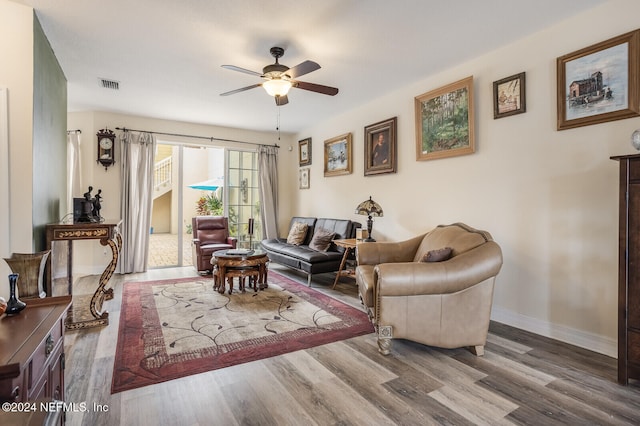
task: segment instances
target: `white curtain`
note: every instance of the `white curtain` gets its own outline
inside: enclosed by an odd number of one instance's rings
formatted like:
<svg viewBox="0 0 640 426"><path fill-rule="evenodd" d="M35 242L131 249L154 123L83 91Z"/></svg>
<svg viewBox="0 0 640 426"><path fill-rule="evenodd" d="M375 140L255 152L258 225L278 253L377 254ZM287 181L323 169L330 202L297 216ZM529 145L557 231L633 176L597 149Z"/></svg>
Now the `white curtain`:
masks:
<svg viewBox="0 0 640 426"><path fill-rule="evenodd" d="M260 198L262 207L261 216L263 234L262 238L276 238L279 236L277 211L278 205L278 185L277 162L277 147L273 146L263 146L259 147L258 152L259 172L260 176L259 183Z"/></svg>
<svg viewBox="0 0 640 426"><path fill-rule="evenodd" d="M121 251L119 273L143 272L147 271L148 247L153 197L153 179L154 161L156 141L154 136L148 133L125 131L121 137L121 159L120 163L122 180L121 210L123 246Z"/></svg>
<svg viewBox="0 0 640 426"><path fill-rule="evenodd" d="M67 212L73 212L73 198L82 196L80 177L81 176L80 161L81 131L72 131L67 133Z"/></svg>

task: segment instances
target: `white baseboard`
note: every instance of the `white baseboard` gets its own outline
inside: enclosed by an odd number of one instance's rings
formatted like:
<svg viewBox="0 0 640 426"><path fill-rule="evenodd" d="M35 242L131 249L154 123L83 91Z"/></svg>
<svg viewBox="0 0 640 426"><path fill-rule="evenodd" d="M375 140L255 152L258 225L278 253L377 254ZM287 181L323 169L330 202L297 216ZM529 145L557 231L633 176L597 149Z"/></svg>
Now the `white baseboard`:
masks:
<svg viewBox="0 0 640 426"><path fill-rule="evenodd" d="M491 319L498 322L557 340L612 357L617 359L617 340L565 326L522 315L499 307L493 306Z"/></svg>
<svg viewBox="0 0 640 426"><path fill-rule="evenodd" d="M91 275L101 275L104 270L103 266L100 270L100 267L95 267L88 265L89 266L85 266L75 267L74 265L73 274L74 280L79 277Z"/></svg>

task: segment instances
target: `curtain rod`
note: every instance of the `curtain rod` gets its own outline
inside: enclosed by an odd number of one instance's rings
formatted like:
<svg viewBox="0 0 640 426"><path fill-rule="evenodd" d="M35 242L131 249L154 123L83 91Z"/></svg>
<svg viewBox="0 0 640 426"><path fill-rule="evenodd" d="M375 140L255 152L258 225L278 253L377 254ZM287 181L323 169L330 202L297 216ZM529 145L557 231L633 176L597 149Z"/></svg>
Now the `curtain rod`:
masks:
<svg viewBox="0 0 640 426"><path fill-rule="evenodd" d="M67 134L74 133L81 133L83 132L79 129L75 129L73 130L67 130Z"/></svg>
<svg viewBox="0 0 640 426"><path fill-rule="evenodd" d="M208 140L212 141L229 142L235 143L248 144L262 146L273 146L280 149L280 146L276 144L266 144L235 140L231 139L227 139L211 137L200 136L194 135L181 134L161 132L150 131L144 130L139 130L124 128L116 127L116 130L129 131L142 132L156 134L171 136L192 138Z"/></svg>

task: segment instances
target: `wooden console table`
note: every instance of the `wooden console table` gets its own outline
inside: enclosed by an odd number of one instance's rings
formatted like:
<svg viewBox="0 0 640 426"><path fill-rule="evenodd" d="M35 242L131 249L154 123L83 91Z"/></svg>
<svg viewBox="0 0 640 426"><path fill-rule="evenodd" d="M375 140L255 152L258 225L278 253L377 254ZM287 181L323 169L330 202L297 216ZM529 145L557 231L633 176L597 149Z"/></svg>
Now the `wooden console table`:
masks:
<svg viewBox="0 0 640 426"><path fill-rule="evenodd" d="M100 277L98 287L88 303L74 304L65 323L68 330L108 325L108 312L102 310L103 300L113 299L113 289L106 287L114 272L118 261L120 251L122 247L122 238L120 232L121 219L99 223L50 224L46 226L46 241L47 249L53 250L50 257L47 277L47 295L53 295L54 269L52 258L57 258L56 249L56 243L67 243L66 256L67 269L66 274L69 295L73 295L72 286L73 282L72 269L73 246L72 242L76 240L99 240L100 244L111 248L112 258Z"/></svg>

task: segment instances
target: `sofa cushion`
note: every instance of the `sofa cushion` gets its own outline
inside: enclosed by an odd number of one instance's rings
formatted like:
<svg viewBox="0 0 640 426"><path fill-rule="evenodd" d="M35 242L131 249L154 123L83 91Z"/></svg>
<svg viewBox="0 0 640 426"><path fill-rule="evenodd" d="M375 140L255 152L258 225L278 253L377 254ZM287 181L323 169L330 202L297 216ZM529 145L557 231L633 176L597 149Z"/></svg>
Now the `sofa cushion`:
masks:
<svg viewBox="0 0 640 426"><path fill-rule="evenodd" d="M438 262L445 261L451 258L452 252L452 247L444 247L444 248L432 250L428 251L423 257L421 261L424 262Z"/></svg>
<svg viewBox="0 0 640 426"><path fill-rule="evenodd" d="M234 248L231 244L223 243L211 243L213 244L209 244L201 245L200 249L203 256L207 255L211 256L212 253L217 251L229 249L233 249Z"/></svg>
<svg viewBox="0 0 640 426"><path fill-rule="evenodd" d="M309 247L314 250L325 252L328 250L331 245L333 238L334 240L335 233L330 231L323 228L315 227L314 234L310 243Z"/></svg>
<svg viewBox="0 0 640 426"><path fill-rule="evenodd" d="M307 235L308 225L304 223L299 222L295 222L291 227L287 239L287 243L294 245L301 245L304 241Z"/></svg>
<svg viewBox="0 0 640 426"><path fill-rule="evenodd" d="M354 228L354 224L351 220L336 219L322 218L318 218L315 225L316 228L321 228L335 233L334 239L341 239L352 238L355 234Z"/></svg>
<svg viewBox="0 0 640 426"><path fill-rule="evenodd" d="M308 225L307 232L305 240L301 245L308 245L310 242L313 235L313 231L317 220L317 218L313 217L292 217L290 224L290 228L297 222L306 224Z"/></svg>
<svg viewBox="0 0 640 426"><path fill-rule="evenodd" d="M439 249L443 247L452 247L452 257L468 251L481 245L488 241L492 241L491 235L486 232L477 230L460 223L456 223L451 225L440 225L426 235L417 250L414 258L414 262L419 262L429 251Z"/></svg>

